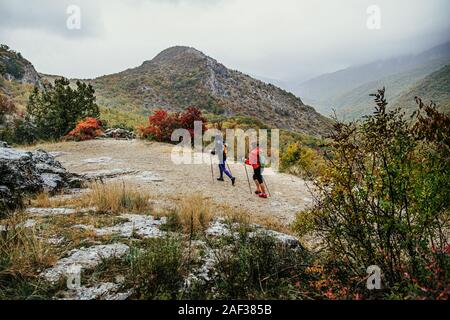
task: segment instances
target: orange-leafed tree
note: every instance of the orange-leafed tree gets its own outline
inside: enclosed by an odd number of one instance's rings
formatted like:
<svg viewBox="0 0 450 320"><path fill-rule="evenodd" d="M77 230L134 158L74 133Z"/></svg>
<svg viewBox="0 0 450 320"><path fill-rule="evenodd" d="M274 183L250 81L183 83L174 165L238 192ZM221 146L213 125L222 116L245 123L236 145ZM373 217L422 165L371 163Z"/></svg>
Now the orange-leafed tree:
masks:
<svg viewBox="0 0 450 320"><path fill-rule="evenodd" d="M79 122L76 127L76 128L69 132L69 133L65 138L69 140L82 141L90 140L100 136L103 134L101 121L97 119L92 117L88 117L83 121Z"/></svg>

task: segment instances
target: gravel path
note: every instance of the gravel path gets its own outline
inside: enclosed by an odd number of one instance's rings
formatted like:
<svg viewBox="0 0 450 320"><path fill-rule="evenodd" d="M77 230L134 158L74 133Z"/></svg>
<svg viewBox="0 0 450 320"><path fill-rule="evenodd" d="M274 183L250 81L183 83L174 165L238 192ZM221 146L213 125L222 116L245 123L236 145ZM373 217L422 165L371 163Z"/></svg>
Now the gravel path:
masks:
<svg viewBox="0 0 450 320"><path fill-rule="evenodd" d="M300 178L286 174L276 173L265 176L273 197L266 199L260 199L250 193L243 164L230 164L232 172L237 178L237 185L233 188L229 180L223 183L212 180L210 164L177 165L172 162L171 157L172 145L133 140L131 141L107 139L82 142L66 142L36 146L32 149L40 148L54 153L59 161L70 171L78 173L87 173L91 174L99 171L111 171L117 174L114 179L130 181L152 194L154 198L159 196L163 198L167 197L178 198L184 195L200 193L217 203L247 210L252 213L269 216L276 219L283 224L288 224L293 221L296 213L311 204L312 199L305 182ZM218 168L214 164L214 174L218 175ZM252 192L255 187L252 181ZM205 155L208 161L210 155Z"/></svg>

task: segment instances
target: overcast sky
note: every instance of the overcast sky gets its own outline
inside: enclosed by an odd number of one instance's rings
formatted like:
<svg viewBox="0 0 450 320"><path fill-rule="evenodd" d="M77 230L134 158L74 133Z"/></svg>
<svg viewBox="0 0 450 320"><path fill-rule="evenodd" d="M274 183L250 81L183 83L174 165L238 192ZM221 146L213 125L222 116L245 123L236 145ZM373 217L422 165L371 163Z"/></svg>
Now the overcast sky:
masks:
<svg viewBox="0 0 450 320"><path fill-rule="evenodd" d="M352 65L403 54L418 52L449 40L450 28L450 0L236 0L21 0L0 0L0 41L19 51L36 66L40 72L80 78L90 78L121 71L139 65L145 60L149 60L165 48L175 45L193 46L221 62L228 67L254 75L289 81L297 81L326 72L330 72ZM66 12L68 5L78 5L81 10L81 30L70 30L65 26L68 16ZM367 7L375 4L381 9L381 30L370 30L367 26Z"/></svg>

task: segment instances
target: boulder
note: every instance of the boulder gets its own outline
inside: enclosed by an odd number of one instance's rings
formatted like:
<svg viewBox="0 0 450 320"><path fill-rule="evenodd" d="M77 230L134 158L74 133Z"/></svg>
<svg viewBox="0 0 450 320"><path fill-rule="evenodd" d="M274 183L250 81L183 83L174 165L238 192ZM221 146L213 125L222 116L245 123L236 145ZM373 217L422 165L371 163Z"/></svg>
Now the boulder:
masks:
<svg viewBox="0 0 450 320"><path fill-rule="evenodd" d="M104 132L104 136L108 138L120 139L124 139L131 140L136 138L136 135L132 132L131 131L120 128L112 128L110 129L109 129Z"/></svg>
<svg viewBox="0 0 450 320"><path fill-rule="evenodd" d="M0 186L0 218L2 218L5 210L14 208L22 205L22 200L20 196L16 194L13 194L9 188L5 186L1 185Z"/></svg>
<svg viewBox="0 0 450 320"><path fill-rule="evenodd" d="M41 150L32 153L11 148L0 147L0 212L7 210L13 210L21 205L21 199L24 194L32 194L45 191L51 193L58 191L65 188L73 188L81 186L83 179L77 175L68 172L55 158L45 151Z"/></svg>

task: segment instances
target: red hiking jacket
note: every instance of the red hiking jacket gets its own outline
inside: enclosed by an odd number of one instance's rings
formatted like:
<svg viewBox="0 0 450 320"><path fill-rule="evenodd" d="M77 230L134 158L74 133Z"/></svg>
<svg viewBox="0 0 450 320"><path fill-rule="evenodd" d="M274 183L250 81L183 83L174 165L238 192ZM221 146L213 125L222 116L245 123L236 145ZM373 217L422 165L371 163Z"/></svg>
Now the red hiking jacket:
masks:
<svg viewBox="0 0 450 320"><path fill-rule="evenodd" d="M255 169L259 168L261 166L260 161L260 155L262 151L261 148L257 147L250 152L249 157L245 162L248 165L250 165Z"/></svg>

